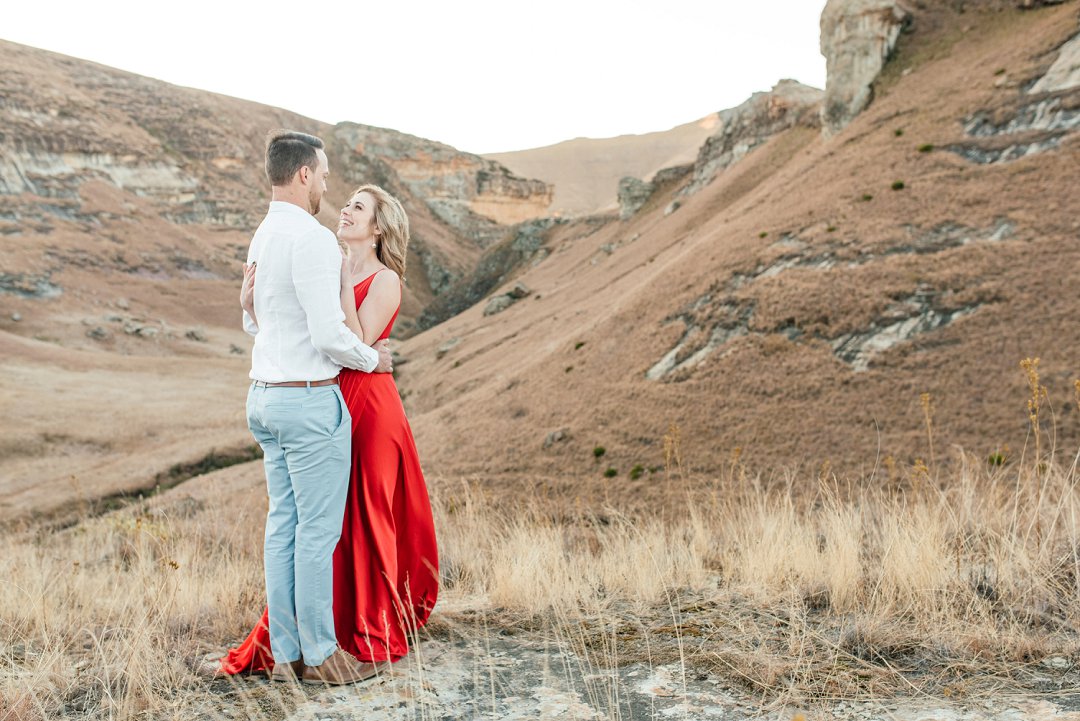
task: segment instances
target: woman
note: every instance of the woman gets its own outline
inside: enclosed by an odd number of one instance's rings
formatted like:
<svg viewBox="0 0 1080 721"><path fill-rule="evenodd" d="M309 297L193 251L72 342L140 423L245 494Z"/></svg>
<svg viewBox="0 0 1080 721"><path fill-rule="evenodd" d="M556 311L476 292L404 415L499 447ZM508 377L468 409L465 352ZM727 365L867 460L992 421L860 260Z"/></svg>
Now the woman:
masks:
<svg viewBox="0 0 1080 721"><path fill-rule="evenodd" d="M392 374L341 370L339 386L353 419L352 468L341 537L333 558L334 619L338 645L364 663L375 664L398 660L408 653L408 634L425 624L436 601L438 586L438 559L431 509L413 438ZM342 271L342 303L347 325L369 345L389 336L399 309L409 232L407 217L399 201L377 185L364 185L357 189L340 213L337 235L345 253ZM221 659L220 672L226 674L272 670L266 611L247 639Z"/></svg>

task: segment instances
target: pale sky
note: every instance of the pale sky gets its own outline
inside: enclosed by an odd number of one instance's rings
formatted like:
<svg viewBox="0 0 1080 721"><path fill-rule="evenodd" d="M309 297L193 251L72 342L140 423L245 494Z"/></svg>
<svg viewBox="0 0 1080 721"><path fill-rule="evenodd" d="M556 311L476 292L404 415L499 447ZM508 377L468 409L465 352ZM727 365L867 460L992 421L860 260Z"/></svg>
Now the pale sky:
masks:
<svg viewBox="0 0 1080 721"><path fill-rule="evenodd" d="M576 137L603 137L663 130L741 103L754 91L766 90L783 77L824 88L825 62L819 51L819 18L826 0L550 0L546 2L387 0L373 2L328 0L304 3L185 0L174 3L114 0L91 2L20 0L7 5L0 16L0 38L85 59L170 82L282 107L328 123L348 121L390 128L479 153L532 148Z"/></svg>

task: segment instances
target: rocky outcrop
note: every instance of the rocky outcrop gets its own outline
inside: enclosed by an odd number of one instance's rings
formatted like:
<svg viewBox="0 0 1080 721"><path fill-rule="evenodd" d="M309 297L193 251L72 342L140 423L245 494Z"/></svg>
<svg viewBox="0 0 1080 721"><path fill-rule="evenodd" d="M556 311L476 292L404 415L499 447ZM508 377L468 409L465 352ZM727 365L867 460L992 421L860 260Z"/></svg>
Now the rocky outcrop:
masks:
<svg viewBox="0 0 1080 721"><path fill-rule="evenodd" d="M625 220L631 217L648 201L655 189L655 184L632 177L624 177L619 182L617 195L620 211L620 219Z"/></svg>
<svg viewBox="0 0 1080 721"><path fill-rule="evenodd" d="M694 171L695 164L683 164L660 169L653 175L652 179L647 181L632 177L625 177L620 180L617 193L621 220L626 220L633 216L649 199L658 189L678 182ZM669 214L681 204L674 200L665 211L665 215Z"/></svg>
<svg viewBox="0 0 1080 721"><path fill-rule="evenodd" d="M397 178L414 194L423 199L442 221L484 239L492 237L492 226L513 224L544 215L553 198L553 187L543 181L520 178L495 161L459 151L446 145L385 129L344 122L335 128L335 134L354 154L375 156L392 169Z"/></svg>
<svg viewBox="0 0 1080 721"><path fill-rule="evenodd" d="M81 181L95 178L104 180L120 188L144 197L148 196L174 203L184 203L193 201L197 180L179 168L175 163L141 159L135 156L115 156L108 154L69 152L61 153L27 149L20 151L8 148L0 151L0 194L13 195L25 192L45 197L75 198Z"/></svg>
<svg viewBox="0 0 1080 721"><path fill-rule="evenodd" d="M892 51L903 28L910 18L910 12L897 0L828 0L821 17L820 48L827 61L827 79L824 103L822 109L822 125L826 136L840 131L869 104L872 98L872 84L882 69Z"/></svg>
<svg viewBox="0 0 1080 721"><path fill-rule="evenodd" d="M693 171L694 167L694 163L689 163L663 168L657 171L652 177L651 182L657 186L665 185L671 183L681 180Z"/></svg>
<svg viewBox="0 0 1080 721"><path fill-rule="evenodd" d="M528 296L532 292L525 284L519 281L510 290L505 293L494 296L490 299L483 310L483 314L486 316L494 315L505 310L518 301Z"/></svg>
<svg viewBox="0 0 1080 721"><path fill-rule="evenodd" d="M804 85L793 80L781 80L771 91L753 94L750 99L737 107L719 113L720 121L717 131L701 146L693 170L693 179L686 192L695 192L708 183L721 171L737 162L752 150L779 133L796 126L818 127L823 94L821 90Z"/></svg>
<svg viewBox="0 0 1080 721"><path fill-rule="evenodd" d="M1062 46L1057 59L1045 75L1032 86L1029 92L1033 93L1052 92L1064 90L1080 86L1080 33Z"/></svg>
<svg viewBox="0 0 1080 721"><path fill-rule="evenodd" d="M553 198L554 187L542 181L526 179L515 176L507 169L490 161L483 161L494 166L478 170L476 174L476 194L469 203L470 211L504 225L519 223L546 215Z"/></svg>
<svg viewBox="0 0 1080 721"><path fill-rule="evenodd" d="M1060 96L1051 97L1022 105L1009 112L998 111L994 113L982 111L964 120L964 131L972 139L949 145L947 149L973 162L984 164L1012 161L1057 148L1065 136L1080 129L1080 108Z"/></svg>

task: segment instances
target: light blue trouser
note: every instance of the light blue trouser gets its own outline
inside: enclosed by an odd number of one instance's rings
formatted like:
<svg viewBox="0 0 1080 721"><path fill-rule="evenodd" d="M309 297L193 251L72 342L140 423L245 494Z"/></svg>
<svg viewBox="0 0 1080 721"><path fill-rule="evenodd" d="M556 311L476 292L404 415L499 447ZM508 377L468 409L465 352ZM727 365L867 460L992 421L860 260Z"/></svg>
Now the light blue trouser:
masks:
<svg viewBox="0 0 1080 721"><path fill-rule="evenodd" d="M332 555L341 534L350 467L351 418L338 386L265 388L252 385L248 393L247 414L249 428L263 450L269 503L265 532L264 557L271 649L276 664L303 659L307 665L319 666L337 647L333 616Z"/></svg>

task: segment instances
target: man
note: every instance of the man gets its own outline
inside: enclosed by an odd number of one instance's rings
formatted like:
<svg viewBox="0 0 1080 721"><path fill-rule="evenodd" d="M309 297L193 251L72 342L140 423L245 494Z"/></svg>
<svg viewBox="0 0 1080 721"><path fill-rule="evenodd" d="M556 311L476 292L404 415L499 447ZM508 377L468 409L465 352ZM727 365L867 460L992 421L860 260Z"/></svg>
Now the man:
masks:
<svg viewBox="0 0 1080 721"><path fill-rule="evenodd" d="M351 459L351 417L336 382L341 366L369 372L390 372L391 358L385 341L373 350L345 326L340 300L342 256L335 235L316 221L329 172L323 141L308 134L281 130L268 135L265 169L273 191L268 214L251 239L241 300L245 330L255 336L247 411L249 427L263 450L269 502L264 541L265 574L271 648L275 663L271 679L316 681L335 684L359 681L367 674L359 661L337 646L332 607L332 555L341 532Z"/></svg>

